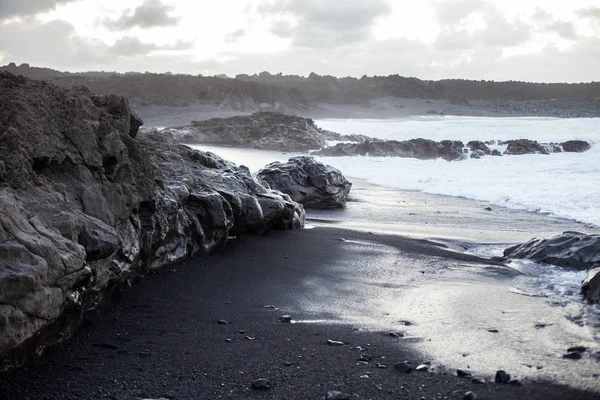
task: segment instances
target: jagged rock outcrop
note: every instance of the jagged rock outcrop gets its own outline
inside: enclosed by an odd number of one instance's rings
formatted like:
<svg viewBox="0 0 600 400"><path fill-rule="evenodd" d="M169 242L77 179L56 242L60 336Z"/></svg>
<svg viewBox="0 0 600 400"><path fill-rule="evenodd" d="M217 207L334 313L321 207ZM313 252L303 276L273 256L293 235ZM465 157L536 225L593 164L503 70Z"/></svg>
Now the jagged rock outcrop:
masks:
<svg viewBox="0 0 600 400"><path fill-rule="evenodd" d="M78 326L83 312L93 307L116 285L198 251L209 252L224 244L230 236L244 231L260 233L270 229L300 228L304 221L304 209L287 195L267 188L260 184L245 167L238 167L214 155L167 142L161 135L137 135L141 121L130 109L124 97L96 95L84 89L66 90L44 82L34 81L7 73L0 74L0 366L20 361L50 344L68 337Z"/></svg>
<svg viewBox="0 0 600 400"><path fill-rule="evenodd" d="M590 149L591 145L587 142L582 140L570 140L559 144L557 143L540 143L534 140L524 139L519 139L517 140L500 141L499 144L508 145L504 153L504 154L511 155L536 154L547 154L565 152L584 152Z"/></svg>
<svg viewBox="0 0 600 400"><path fill-rule="evenodd" d="M175 140L182 142L221 144L238 147L290 151L302 151L318 149L326 143L325 135L321 129L316 126L313 120L306 118L272 112L260 112L247 116L238 116L227 118L215 118L203 121L193 121L190 126L166 129L165 133L170 133Z"/></svg>
<svg viewBox="0 0 600 400"><path fill-rule="evenodd" d="M344 207L352 185L338 169L322 163L309 156L292 157L286 163L278 162L270 163L257 173L258 177L271 187L289 195L292 199L308 208L333 208Z"/></svg>
<svg viewBox="0 0 600 400"><path fill-rule="evenodd" d="M418 138L405 141L397 141L393 140L383 141L367 141L360 143L340 143L334 146L323 149L314 153L323 156L353 156L390 157L396 157L426 159L431 159L442 158L448 161L463 159L464 155L463 149L465 145L460 141L455 141L445 140L438 142L427 139Z"/></svg>
<svg viewBox="0 0 600 400"><path fill-rule="evenodd" d="M589 270L588 275L582 286L582 292L587 299L593 302L600 302L600 235L596 234L592 235L576 232L565 232L561 234L548 239L533 239L525 243L507 248L504 252L504 257L516 259L528 259L535 262L544 263L580 270Z"/></svg>

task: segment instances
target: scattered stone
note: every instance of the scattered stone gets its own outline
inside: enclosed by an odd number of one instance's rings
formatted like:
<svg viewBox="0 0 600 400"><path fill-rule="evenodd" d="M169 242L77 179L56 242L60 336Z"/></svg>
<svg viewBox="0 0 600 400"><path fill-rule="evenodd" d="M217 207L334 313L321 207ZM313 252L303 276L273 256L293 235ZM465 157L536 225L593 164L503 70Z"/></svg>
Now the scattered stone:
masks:
<svg viewBox="0 0 600 400"><path fill-rule="evenodd" d="M488 332L493 333L499 333L499 330L497 329L488 329Z"/></svg>
<svg viewBox="0 0 600 400"><path fill-rule="evenodd" d="M463 400L476 400L478 399L477 395L473 392L471 391L468 392L467 391L463 397Z"/></svg>
<svg viewBox="0 0 600 400"><path fill-rule="evenodd" d="M267 390L271 388L271 383L268 379L264 378L260 378L252 382L252 388L258 390Z"/></svg>
<svg viewBox="0 0 600 400"><path fill-rule="evenodd" d="M226 338L225 341L229 343L233 341L232 340L231 338Z"/></svg>
<svg viewBox="0 0 600 400"><path fill-rule="evenodd" d="M419 365L415 368L417 372L418 371L428 371L430 368L430 366L426 364L422 364L420 365Z"/></svg>
<svg viewBox="0 0 600 400"><path fill-rule="evenodd" d="M248 340L255 340L255 337L247 336L244 337Z"/></svg>
<svg viewBox="0 0 600 400"><path fill-rule="evenodd" d="M361 375L360 378L363 379L368 379L370 378L369 375L368 375L364 374L366 375Z"/></svg>
<svg viewBox="0 0 600 400"><path fill-rule="evenodd" d="M537 323L534 325L536 329L540 329L548 327L553 325L553 323Z"/></svg>
<svg viewBox="0 0 600 400"><path fill-rule="evenodd" d="M239 330L238 333L240 334L244 334L247 332L244 330Z"/></svg>
<svg viewBox="0 0 600 400"><path fill-rule="evenodd" d="M285 323L291 323L292 317L289 315L284 315L279 318L279 320L280 322Z"/></svg>
<svg viewBox="0 0 600 400"><path fill-rule="evenodd" d="M412 322L405 320L399 320L398 322L403 325L408 326L412 326L413 324Z"/></svg>
<svg viewBox="0 0 600 400"><path fill-rule="evenodd" d="M326 396L326 400L346 400L350 399L351 395L339 391L335 391L331 390L332 391L328 391Z"/></svg>
<svg viewBox="0 0 600 400"><path fill-rule="evenodd" d="M566 351L570 352L568 353L575 352L583 353L587 351L587 347L583 346L575 346L571 347Z"/></svg>
<svg viewBox="0 0 600 400"><path fill-rule="evenodd" d="M409 373L413 371L412 367L409 363L405 362L399 362L394 365L394 369L400 372L401 373Z"/></svg>
<svg viewBox="0 0 600 400"><path fill-rule="evenodd" d="M492 208L488 206L489 207L485 207L484 210L487 211L493 211L493 209Z"/></svg>
<svg viewBox="0 0 600 400"><path fill-rule="evenodd" d="M511 379L508 383L508 384L516 386L521 386L523 385L521 380L517 379Z"/></svg>
<svg viewBox="0 0 600 400"><path fill-rule="evenodd" d="M267 305L263 306L263 308L277 310L277 308L273 305Z"/></svg>
<svg viewBox="0 0 600 400"><path fill-rule="evenodd" d="M342 346L346 343L340 341L330 340L331 339L327 340L327 344L333 346Z"/></svg>
<svg viewBox="0 0 600 400"><path fill-rule="evenodd" d="M217 321L219 325L228 325L231 323L227 321L228 320L222 319Z"/></svg>
<svg viewBox="0 0 600 400"><path fill-rule="evenodd" d="M380 369L387 369L387 366L383 364L379 363L375 365L377 366L376 367Z"/></svg>
<svg viewBox="0 0 600 400"><path fill-rule="evenodd" d="M511 379L511 376L503 370L498 370L495 375L495 380L494 378L495 383L503 384L507 384Z"/></svg>
<svg viewBox="0 0 600 400"><path fill-rule="evenodd" d="M402 338L406 336L403 333L399 332L389 332L389 334L388 335L395 338Z"/></svg>
<svg viewBox="0 0 600 400"><path fill-rule="evenodd" d="M570 352L562 356L564 357L562 358L574 360L578 360L582 358L582 354L579 352Z"/></svg>
<svg viewBox="0 0 600 400"><path fill-rule="evenodd" d="M359 358L359 361L371 361L372 357L371 355L367 354L361 354Z"/></svg>
<svg viewBox="0 0 600 400"><path fill-rule="evenodd" d="M472 379L472 383L477 384L485 384L486 382L484 378L480 377L473 377Z"/></svg>
<svg viewBox="0 0 600 400"><path fill-rule="evenodd" d="M472 375L471 371L466 370L462 369L457 369L456 374L457 372L457 376L462 377L471 377Z"/></svg>

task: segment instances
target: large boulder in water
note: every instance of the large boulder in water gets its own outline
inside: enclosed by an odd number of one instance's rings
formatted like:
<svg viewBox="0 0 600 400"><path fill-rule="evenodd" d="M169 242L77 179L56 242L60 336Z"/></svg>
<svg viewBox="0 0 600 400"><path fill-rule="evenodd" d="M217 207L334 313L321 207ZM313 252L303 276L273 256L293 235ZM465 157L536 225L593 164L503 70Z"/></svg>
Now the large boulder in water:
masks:
<svg viewBox="0 0 600 400"><path fill-rule="evenodd" d="M593 303L600 303L600 266L589 270L587 275L582 284L582 293L585 298L589 301Z"/></svg>
<svg viewBox="0 0 600 400"><path fill-rule="evenodd" d="M304 209L287 195L264 186L244 167L238 167L213 154L166 142L162 136L137 134L141 120L130 110L126 99L115 95L101 96L80 88L68 90L8 73L0 74L0 367L18 362L51 344L69 337L77 328L85 311L93 308L116 286L198 251L211 252L225 244L230 236L240 233L302 227L304 220Z"/></svg>
<svg viewBox="0 0 600 400"><path fill-rule="evenodd" d="M257 173L258 177L271 187L289 195L292 199L308 208L332 208L345 206L348 195L352 185L339 170L317 161L311 156L300 156L289 159L287 163L277 162L270 163Z"/></svg>
<svg viewBox="0 0 600 400"><path fill-rule="evenodd" d="M504 251L504 256L508 258L527 259L537 262L551 264L563 267L581 270L588 270L588 274L582 285L582 295L591 302L600 302L600 234L590 235L577 232L564 232L563 234L547 239L533 239L526 243L508 248Z"/></svg>
<svg viewBox="0 0 600 400"><path fill-rule="evenodd" d="M193 121L190 126L166 129L164 133L170 133L175 140L183 142L222 144L239 147L288 151L302 151L318 149L326 144L326 136L323 130L317 127L312 119L272 112L259 112L248 116L238 116L227 118L217 118L201 121Z"/></svg>
<svg viewBox="0 0 600 400"><path fill-rule="evenodd" d="M540 263L545 263L580 270L587 270L600 263L600 234L590 235L582 233L569 231L548 239L533 239L525 243L508 248L504 252L504 256L508 258L521 259L528 259Z"/></svg>

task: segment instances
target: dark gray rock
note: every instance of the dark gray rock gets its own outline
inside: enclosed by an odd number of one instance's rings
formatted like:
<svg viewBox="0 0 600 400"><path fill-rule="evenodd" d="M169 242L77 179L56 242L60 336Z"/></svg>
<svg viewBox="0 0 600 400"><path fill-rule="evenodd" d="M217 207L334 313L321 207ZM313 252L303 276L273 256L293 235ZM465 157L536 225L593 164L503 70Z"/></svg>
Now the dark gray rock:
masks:
<svg viewBox="0 0 600 400"><path fill-rule="evenodd" d="M303 207L282 193L263 186L247 169L228 162L215 155L168 142L159 134L137 134L141 120L132 113L126 100L115 95L100 96L81 88L67 90L7 73L0 73L0 157L3 167L0 182L0 352L0 361L7 365L19 362L58 340L64 340L75 332L84 312L95 307L115 286L197 252L211 252L225 244L230 236L243 232L261 233L267 230L302 227L305 215Z"/></svg>
<svg viewBox="0 0 600 400"><path fill-rule="evenodd" d="M527 139L518 139L516 140L509 140L503 143L507 145L507 148L504 153L508 155L539 154L549 154L546 148L536 141Z"/></svg>
<svg viewBox="0 0 600 400"><path fill-rule="evenodd" d="M271 388L271 383L268 379L264 378L261 378L256 380L251 383L252 388L258 390L267 390Z"/></svg>
<svg viewBox="0 0 600 400"><path fill-rule="evenodd" d="M471 141L467 143L467 147L472 151L480 151L487 155L489 155L491 152L490 148L483 142L481 141Z"/></svg>
<svg viewBox="0 0 600 400"><path fill-rule="evenodd" d="M366 141L362 143L341 143L334 146L322 149L314 154L325 156L349 156L396 157L426 159L433 159L442 158L448 161L464 159L463 149L464 145L461 141L455 141L445 140L438 142L428 139L418 138L405 141Z"/></svg>
<svg viewBox="0 0 600 400"><path fill-rule="evenodd" d="M564 152L584 152L590 149L591 147L589 143L585 141L579 140L571 140L562 143L562 148Z"/></svg>
<svg viewBox="0 0 600 400"><path fill-rule="evenodd" d="M227 118L215 118L203 121L193 121L190 126L167 129L161 132L180 142L186 142L222 144L239 147L289 151L302 151L318 149L326 144L326 136L322 130L315 125L313 120L306 118L274 112L260 112L247 116L238 116Z"/></svg>
<svg viewBox="0 0 600 400"><path fill-rule="evenodd" d="M563 355L563 358L568 359L574 360L578 360L582 358L582 356L581 352L573 351L575 352L570 352L566 354Z"/></svg>
<svg viewBox="0 0 600 400"><path fill-rule="evenodd" d="M546 263L568 268L572 268L580 270L587 270L593 267L597 264L600 265L600 235L589 235L577 232L565 232L561 235L558 235L548 239L533 239L528 242L508 248L504 251L504 256L509 258L522 259L529 259L535 262Z"/></svg>
<svg viewBox="0 0 600 400"><path fill-rule="evenodd" d="M333 391L328 391L326 395L326 400L346 400L350 399L351 395L352 394L347 394L339 391L335 391L331 390Z"/></svg>
<svg viewBox="0 0 600 400"><path fill-rule="evenodd" d="M331 346L343 346L345 343L341 341L337 341L329 339L328 341L327 339L327 344Z"/></svg>
<svg viewBox="0 0 600 400"><path fill-rule="evenodd" d="M593 303L600 303L600 266L589 270L586 277L582 283L582 293L584 297L589 301Z"/></svg>
<svg viewBox="0 0 600 400"><path fill-rule="evenodd" d="M289 195L291 199L303 205L307 208L333 208L344 207L352 185L338 169L316 161L313 157L307 156L292 157L286 163L274 162L266 166L257 173L258 177L272 188L280 191Z"/></svg>
<svg viewBox="0 0 600 400"><path fill-rule="evenodd" d="M583 346L575 346L568 348L567 352L576 352L583 353L587 351L587 347Z"/></svg>
<svg viewBox="0 0 600 400"><path fill-rule="evenodd" d="M394 369L399 372L402 373L408 373L412 372L413 368L412 367L409 363L405 362L399 362L394 365Z"/></svg>
<svg viewBox="0 0 600 400"><path fill-rule="evenodd" d="M289 315L284 315L279 318L279 320L280 322L285 323L291 323L292 317Z"/></svg>
<svg viewBox="0 0 600 400"><path fill-rule="evenodd" d="M511 378L510 374L507 373L503 370L498 370L495 375L495 380L494 378L495 383L504 384L506 384L510 382Z"/></svg>
<svg viewBox="0 0 600 400"><path fill-rule="evenodd" d="M473 392L472 391L467 391L463 397L463 400L476 400L478 399L477 395Z"/></svg>
<svg viewBox="0 0 600 400"><path fill-rule="evenodd" d="M471 371L461 369L457 369L457 376L462 377L468 377L472 376L472 375Z"/></svg>

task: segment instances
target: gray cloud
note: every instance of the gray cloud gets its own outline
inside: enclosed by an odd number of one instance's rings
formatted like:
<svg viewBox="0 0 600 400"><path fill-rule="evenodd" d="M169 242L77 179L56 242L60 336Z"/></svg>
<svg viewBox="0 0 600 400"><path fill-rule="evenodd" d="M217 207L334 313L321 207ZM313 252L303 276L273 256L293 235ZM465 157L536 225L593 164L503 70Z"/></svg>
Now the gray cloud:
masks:
<svg viewBox="0 0 600 400"><path fill-rule="evenodd" d="M161 50L166 50L170 51L177 50L183 50L188 49L193 46L193 42L178 41L170 45L158 45L154 43L144 43L139 38L128 36L117 40L114 45L109 47L107 51L111 54L119 56L132 56L145 55L154 51Z"/></svg>
<svg viewBox="0 0 600 400"><path fill-rule="evenodd" d="M76 0L0 0L0 20L7 19L13 17L18 17L29 16L53 10L58 5L64 4Z"/></svg>
<svg viewBox="0 0 600 400"><path fill-rule="evenodd" d="M600 19L600 7L589 7L583 9L577 10L576 14L581 17L586 18L584 17L595 18Z"/></svg>
<svg viewBox="0 0 600 400"><path fill-rule="evenodd" d="M490 6L485 1L479 0L457 0L453 1L438 1L433 3L436 19L443 25L453 25L468 17L472 13L488 8Z"/></svg>
<svg viewBox="0 0 600 400"><path fill-rule="evenodd" d="M100 42L84 39L75 35L74 25L62 20L54 20L47 23L31 20L32 21L0 24L0 52L5 53L8 60L19 63L23 62L42 66L51 64L56 67L68 68L79 65L100 62L103 58L102 54L106 46Z"/></svg>
<svg viewBox="0 0 600 400"><path fill-rule="evenodd" d="M178 23L179 18L169 15L174 11L174 7L160 2L160 0L145 0L144 3L132 10L127 11L116 20L105 20L103 25L115 30L127 30L135 27L146 28L174 26Z"/></svg>
<svg viewBox="0 0 600 400"><path fill-rule="evenodd" d="M482 1L472 0L463 0L458 2L447 2L437 3L436 17L441 27L441 32L437 39L435 44L438 49L451 51L473 49L479 46L498 47L505 47L516 46L526 41L531 37L532 27L520 21L510 22L493 4ZM461 24L462 21L473 13L477 13L484 21L484 28L469 33Z"/></svg>
<svg viewBox="0 0 600 400"><path fill-rule="evenodd" d="M242 28L239 29L232 32L231 32L225 36L225 42L230 43L236 42L244 36L246 35L246 30Z"/></svg>
<svg viewBox="0 0 600 400"><path fill-rule="evenodd" d="M546 26L544 30L556 33L560 36L565 39L572 40L577 40L578 36L575 30L573 23L561 21L554 21Z"/></svg>
<svg viewBox="0 0 600 400"><path fill-rule="evenodd" d="M382 0L368 0L357 2L334 0L329 1L307 0L289 0L272 3L264 3L257 8L258 12L264 16L287 16L296 20L296 25L290 24L282 19L277 19L271 28L271 32L279 36L292 39L293 45L302 47L317 48L331 48L350 45L369 39L371 35L371 30L377 18L392 13L389 4Z"/></svg>

